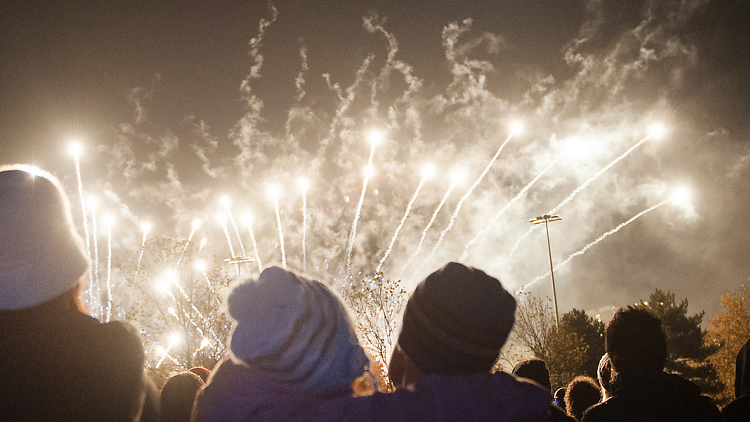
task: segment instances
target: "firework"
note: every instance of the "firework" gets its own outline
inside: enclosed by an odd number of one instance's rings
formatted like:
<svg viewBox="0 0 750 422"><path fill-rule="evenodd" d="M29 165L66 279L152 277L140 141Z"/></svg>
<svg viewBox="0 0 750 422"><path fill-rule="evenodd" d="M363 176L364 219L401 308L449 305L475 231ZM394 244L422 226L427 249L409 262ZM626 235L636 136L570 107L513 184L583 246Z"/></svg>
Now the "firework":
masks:
<svg viewBox="0 0 750 422"><path fill-rule="evenodd" d="M496 214L485 228L481 230L478 234L465 245L464 249L459 261L463 262L468 256L468 249L475 244L479 239L481 237L489 232L493 226L507 210L511 206L519 199L524 196L529 189L562 157L558 156L546 167L530 182Z"/></svg>
<svg viewBox="0 0 750 422"><path fill-rule="evenodd" d="M374 171L372 167L372 163L376 146L382 139L383 136L380 132L374 131L369 134L369 140L371 144L371 148L367 166L365 170L365 175L359 200L352 225L346 251L346 275L347 279L351 278L351 264L353 248L356 237L357 227L366 193L368 182Z"/></svg>
<svg viewBox="0 0 750 422"><path fill-rule="evenodd" d="M506 145L521 128L519 123L514 123L509 134L485 168L466 193L462 197L459 201L451 217L448 225L440 234L439 239L422 265L423 266L435 255L440 246L441 246L446 235L454 225L457 217L463 204L469 197L483 179L497 159L500 154Z"/></svg>
<svg viewBox="0 0 750 422"><path fill-rule="evenodd" d="M112 309L112 297L111 278L112 256L112 228L114 221L111 216L107 216L105 220L105 224L107 229L107 246L108 250L107 261L107 277L106 279L107 291L106 323L110 321Z"/></svg>
<svg viewBox="0 0 750 422"><path fill-rule="evenodd" d="M232 224L236 236L242 252L242 257L246 257L246 252L243 244L241 238L239 231L232 213L230 207L231 200L226 196L221 198L221 203L225 208L231 224Z"/></svg>
<svg viewBox="0 0 750 422"><path fill-rule="evenodd" d="M613 229L604 233L595 240L585 246L580 250L572 254L565 260L560 263L555 267L558 269L564 267L574 258L582 255L594 246L609 236L617 232L642 216L650 212L671 201L673 199L668 199L637 214L625 222ZM537 277L530 282L525 288L527 288L539 281L549 276L550 272L544 274Z"/></svg>
<svg viewBox="0 0 750 422"><path fill-rule="evenodd" d="M376 269L376 273L380 271L384 263L390 254L398 236L411 210L413 205L417 198L424 184L429 177L431 177L434 172L434 167L427 165L423 170L423 176L418 185L418 186L408 204L405 212L394 234L384 255L380 261Z"/></svg>
<svg viewBox="0 0 750 422"><path fill-rule="evenodd" d="M177 261L176 266L180 266L179 265L193 237L196 231L202 224L201 220L196 218L192 222L191 227L191 231Z"/></svg>
<svg viewBox="0 0 750 422"><path fill-rule="evenodd" d="M286 269L286 257L284 240L282 223L281 222L279 206L278 202L279 190L277 186L272 186L269 190L269 194L273 197L276 218L277 226L279 237L280 247L282 258L282 267Z"/></svg>
<svg viewBox="0 0 750 422"><path fill-rule="evenodd" d="M84 229L86 249L90 263L92 259L90 241L90 236L88 226L87 214L86 209L87 211L84 195L82 182L80 162L79 158L82 150L81 144L75 142L70 145L69 149L74 158L74 160L78 185L78 191L80 199L82 214L82 220ZM89 294L89 300L90 302L93 293L90 289ZM89 267L89 274L91 280L91 270Z"/></svg>
<svg viewBox="0 0 750 422"><path fill-rule="evenodd" d="M253 247L256 262L258 266L259 272L262 272L262 264L260 259L257 245L256 241L252 227L252 219L250 214L246 214L244 218L246 226L247 226L250 236Z"/></svg>
<svg viewBox="0 0 750 422"><path fill-rule="evenodd" d="M306 272L306 243L307 221L307 204L306 193L309 186L309 182L304 178L299 180L299 186L302 192L302 210L303 220L302 243L302 266L303 272Z"/></svg>

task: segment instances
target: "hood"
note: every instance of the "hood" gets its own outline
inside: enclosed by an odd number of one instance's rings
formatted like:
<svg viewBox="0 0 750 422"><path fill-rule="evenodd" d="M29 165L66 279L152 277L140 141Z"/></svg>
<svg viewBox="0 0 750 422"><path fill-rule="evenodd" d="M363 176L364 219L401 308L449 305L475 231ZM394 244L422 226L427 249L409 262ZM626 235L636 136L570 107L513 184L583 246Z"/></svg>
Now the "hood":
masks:
<svg viewBox="0 0 750 422"><path fill-rule="evenodd" d="M737 356L736 361L735 390L735 396L738 398L746 395L750 395L750 367L747 366L750 365L750 339L740 350Z"/></svg>

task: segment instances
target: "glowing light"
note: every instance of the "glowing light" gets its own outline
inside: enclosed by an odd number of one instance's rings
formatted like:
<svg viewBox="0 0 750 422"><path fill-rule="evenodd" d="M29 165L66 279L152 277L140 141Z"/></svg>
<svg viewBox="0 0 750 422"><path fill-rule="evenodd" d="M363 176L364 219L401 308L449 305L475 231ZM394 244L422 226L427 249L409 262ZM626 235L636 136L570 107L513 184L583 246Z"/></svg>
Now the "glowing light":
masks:
<svg viewBox="0 0 750 422"><path fill-rule="evenodd" d="M308 190L309 186L309 182L306 178L302 178L298 180L298 187L304 192L306 192Z"/></svg>
<svg viewBox="0 0 750 422"><path fill-rule="evenodd" d="M175 346L181 343L182 341L182 335L179 333L172 333L169 337L169 344L170 348Z"/></svg>
<svg viewBox="0 0 750 422"><path fill-rule="evenodd" d="M200 219L197 218L192 221L192 225L191 226L193 230L195 230L199 228L201 226L202 222Z"/></svg>
<svg viewBox="0 0 750 422"><path fill-rule="evenodd" d="M169 282L173 283L177 283L179 279L179 275L176 270L170 269L165 272L165 279Z"/></svg>
<svg viewBox="0 0 750 422"><path fill-rule="evenodd" d="M220 204L224 207L229 207L231 203L231 201L229 197L228 196L224 196L220 198Z"/></svg>
<svg viewBox="0 0 750 422"><path fill-rule="evenodd" d="M205 272L207 267L207 266L204 260L199 260L195 262L195 269L200 272Z"/></svg>
<svg viewBox="0 0 750 422"><path fill-rule="evenodd" d="M155 287L155 289L163 293L170 293L170 283L169 283L165 281L163 281L156 283Z"/></svg>
<svg viewBox="0 0 750 422"><path fill-rule="evenodd" d="M167 352L168 352L167 349L164 348L160 346L157 346L156 349L156 355L162 357L166 356Z"/></svg>
<svg viewBox="0 0 750 422"><path fill-rule="evenodd" d="M427 179L433 177L435 173L435 167L431 164L425 164L422 169L422 174L425 179Z"/></svg>
<svg viewBox="0 0 750 422"><path fill-rule="evenodd" d="M451 185L461 185L465 178L465 175L463 171L458 170L454 170L451 175L450 181L451 180Z"/></svg>
<svg viewBox="0 0 750 422"><path fill-rule="evenodd" d="M659 124L654 124L649 127L649 136L653 138L658 139L664 136L666 132L666 128L663 125Z"/></svg>
<svg viewBox="0 0 750 422"><path fill-rule="evenodd" d="M524 128L523 123L519 121L514 121L510 126L510 128L511 134L516 135L521 133L522 132Z"/></svg>
<svg viewBox="0 0 750 422"><path fill-rule="evenodd" d="M202 349L209 346L210 345L210 341L206 338L204 338L201 343L200 348L201 349Z"/></svg>
<svg viewBox="0 0 750 422"><path fill-rule="evenodd" d="M366 166L364 172L366 177L369 178L373 176L375 171L373 166L368 166L370 165Z"/></svg>
<svg viewBox="0 0 750 422"><path fill-rule="evenodd" d="M267 191L269 196L273 199L278 199L278 198L280 194L280 188L276 185L273 185L269 186Z"/></svg>
<svg viewBox="0 0 750 422"><path fill-rule="evenodd" d="M149 232L152 228L152 224L149 222L144 222L141 227L143 232L144 232L144 235Z"/></svg>
<svg viewBox="0 0 750 422"><path fill-rule="evenodd" d="M115 220L113 216L110 214L103 216L103 222L108 228L112 228L114 224Z"/></svg>
<svg viewBox="0 0 750 422"><path fill-rule="evenodd" d="M246 226L250 226L252 224L253 218L252 214L251 214L248 212L247 212L242 215L242 221Z"/></svg>
<svg viewBox="0 0 750 422"><path fill-rule="evenodd" d="M98 209L99 205L99 202L97 198L93 196L89 196L88 203L89 209L93 212L94 212Z"/></svg>
<svg viewBox="0 0 750 422"><path fill-rule="evenodd" d="M82 147L80 143L74 141L74 142L70 144L69 149L69 151L73 156L78 157L82 152Z"/></svg>
<svg viewBox="0 0 750 422"><path fill-rule="evenodd" d="M679 187L681 188L676 189L672 195L670 201L678 205L683 206L689 206L692 196L691 192L688 188L684 187Z"/></svg>
<svg viewBox="0 0 750 422"><path fill-rule="evenodd" d="M200 249L202 249L205 245L207 242L207 238L206 237L202 238L202 239L200 243Z"/></svg>
<svg viewBox="0 0 750 422"><path fill-rule="evenodd" d="M178 318L178 315L176 311L173 307L169 307L168 309L168 313L172 315L177 318Z"/></svg>
<svg viewBox="0 0 750 422"><path fill-rule="evenodd" d="M373 146L374 146L380 143L383 139L383 133L379 131L375 130L369 132L368 137L368 142Z"/></svg>
<svg viewBox="0 0 750 422"><path fill-rule="evenodd" d="M567 139L563 141L563 149L566 155L574 159L581 160L588 158L590 156L591 150L588 143L577 137L573 137Z"/></svg>
<svg viewBox="0 0 750 422"><path fill-rule="evenodd" d="M216 215L216 220L218 224L222 225L222 226L226 224L226 214L222 212L218 212Z"/></svg>

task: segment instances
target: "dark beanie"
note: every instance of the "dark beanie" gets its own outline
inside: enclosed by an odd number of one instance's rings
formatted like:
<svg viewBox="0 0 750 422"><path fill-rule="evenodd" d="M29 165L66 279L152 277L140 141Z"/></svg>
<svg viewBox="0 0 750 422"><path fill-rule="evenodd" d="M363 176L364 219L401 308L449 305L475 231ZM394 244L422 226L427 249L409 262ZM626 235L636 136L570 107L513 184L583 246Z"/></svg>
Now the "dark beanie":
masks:
<svg viewBox="0 0 750 422"><path fill-rule="evenodd" d="M549 372L544 361L537 359L533 359L520 362L513 368L512 372L514 375L532 380L551 391L550 373Z"/></svg>
<svg viewBox="0 0 750 422"><path fill-rule="evenodd" d="M451 262L430 275L418 285L407 302L398 343L410 360L426 375L433 374L453 375L486 372L492 368L513 326L516 303L512 295L503 289L499 281L480 270Z"/></svg>

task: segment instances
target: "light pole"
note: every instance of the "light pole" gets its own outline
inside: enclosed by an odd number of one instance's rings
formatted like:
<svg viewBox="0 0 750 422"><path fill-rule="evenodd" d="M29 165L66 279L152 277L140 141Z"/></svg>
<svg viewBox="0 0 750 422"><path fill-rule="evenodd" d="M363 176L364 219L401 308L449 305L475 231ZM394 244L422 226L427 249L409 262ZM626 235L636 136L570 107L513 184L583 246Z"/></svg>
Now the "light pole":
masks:
<svg viewBox="0 0 750 422"><path fill-rule="evenodd" d="M244 263L254 262L254 259L245 257L231 257L233 258L228 258L224 260L227 264L232 265L237 265L238 273L238 278L242 277L241 276L241 264Z"/></svg>
<svg viewBox="0 0 750 422"><path fill-rule="evenodd" d="M530 222L534 225L540 224L544 223L546 231L551 275L553 296L555 311L556 323L559 327L559 317L554 276L552 260L548 226L549 222L559 221L563 219L556 215L544 214L544 215L531 219Z"/></svg>

